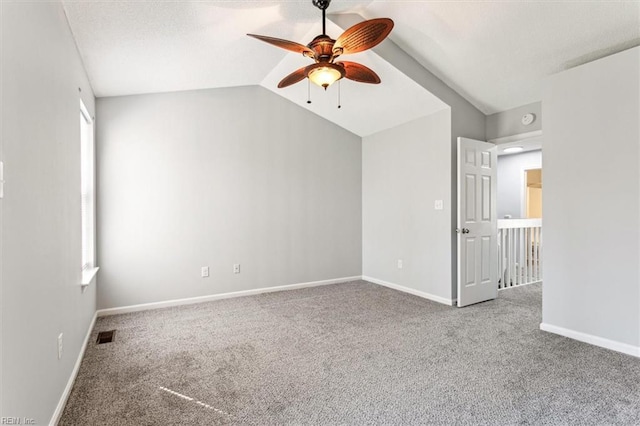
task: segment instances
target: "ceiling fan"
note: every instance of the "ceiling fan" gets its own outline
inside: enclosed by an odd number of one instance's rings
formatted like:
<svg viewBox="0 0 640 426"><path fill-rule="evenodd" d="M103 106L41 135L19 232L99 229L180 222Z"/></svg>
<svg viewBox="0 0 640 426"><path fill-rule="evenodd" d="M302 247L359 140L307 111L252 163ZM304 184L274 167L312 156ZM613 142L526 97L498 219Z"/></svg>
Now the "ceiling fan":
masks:
<svg viewBox="0 0 640 426"><path fill-rule="evenodd" d="M374 84L379 84L381 80L377 74L366 66L353 62L346 61L334 62L339 56L361 52L372 48L384 40L391 31L394 25L393 21L388 18L381 18L364 21L351 27L335 40L326 35L326 19L325 12L332 0L312 0L313 5L322 10L323 33L317 36L306 46L298 43L273 37L251 34L247 35L284 49L298 53L315 61L315 63L297 70L287 76L279 82L278 88L283 88L294 84L306 78L325 89L336 81L345 78L358 82Z"/></svg>

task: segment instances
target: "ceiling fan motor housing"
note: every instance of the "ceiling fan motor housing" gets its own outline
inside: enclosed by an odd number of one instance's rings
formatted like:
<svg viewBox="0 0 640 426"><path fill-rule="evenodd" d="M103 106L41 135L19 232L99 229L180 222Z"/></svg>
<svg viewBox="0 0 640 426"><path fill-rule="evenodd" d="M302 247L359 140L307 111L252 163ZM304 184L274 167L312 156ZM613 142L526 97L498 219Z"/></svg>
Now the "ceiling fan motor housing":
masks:
<svg viewBox="0 0 640 426"><path fill-rule="evenodd" d="M333 48L335 43L335 40L326 35L319 35L313 39L307 46L310 49L315 53L315 59L319 62L328 62L332 60L334 56Z"/></svg>

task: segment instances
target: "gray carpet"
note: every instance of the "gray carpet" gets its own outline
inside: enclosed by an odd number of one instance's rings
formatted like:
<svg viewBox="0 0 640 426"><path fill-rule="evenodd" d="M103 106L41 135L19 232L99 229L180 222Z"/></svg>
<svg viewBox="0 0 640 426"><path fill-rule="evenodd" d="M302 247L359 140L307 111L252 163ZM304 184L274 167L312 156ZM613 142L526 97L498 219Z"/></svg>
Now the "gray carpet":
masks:
<svg viewBox="0 0 640 426"><path fill-rule="evenodd" d="M541 291L539 284L501 291L497 300L461 309L443 305L361 281L108 317L98 319L78 377L61 420L60 425L75 425L354 424L605 424L640 425L640 359L613 352L540 331ZM116 328L116 342L96 346L97 332Z"/></svg>

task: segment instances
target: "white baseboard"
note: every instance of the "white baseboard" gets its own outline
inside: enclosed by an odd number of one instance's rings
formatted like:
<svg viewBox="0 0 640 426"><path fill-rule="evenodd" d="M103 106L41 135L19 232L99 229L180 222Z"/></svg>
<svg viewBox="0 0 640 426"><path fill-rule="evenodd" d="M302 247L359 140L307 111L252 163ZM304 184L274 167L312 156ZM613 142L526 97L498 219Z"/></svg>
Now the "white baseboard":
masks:
<svg viewBox="0 0 640 426"><path fill-rule="evenodd" d="M53 414L49 424L54 426L57 425L63 412L77 376L81 365L88 342L93 330L97 317L97 312L95 312L87 331L84 341L82 345L75 364L63 393Z"/></svg>
<svg viewBox="0 0 640 426"><path fill-rule="evenodd" d="M97 310L97 317L128 313L155 309L193 304L231 298L241 297L273 292L298 289L360 280L362 276L354 276L340 278L287 285L247 290L218 294L187 298L141 304Z"/></svg>
<svg viewBox="0 0 640 426"><path fill-rule="evenodd" d="M445 298L403 286L385 281L371 277L366 276L362 276L362 280L364 280L376 284L407 293L440 303L450 306L454 306L456 301L454 300Z"/></svg>
<svg viewBox="0 0 640 426"><path fill-rule="evenodd" d="M640 358L640 347L635 346L584 333L557 326L546 323L541 323L540 328L541 330L556 334L576 340L615 351Z"/></svg>

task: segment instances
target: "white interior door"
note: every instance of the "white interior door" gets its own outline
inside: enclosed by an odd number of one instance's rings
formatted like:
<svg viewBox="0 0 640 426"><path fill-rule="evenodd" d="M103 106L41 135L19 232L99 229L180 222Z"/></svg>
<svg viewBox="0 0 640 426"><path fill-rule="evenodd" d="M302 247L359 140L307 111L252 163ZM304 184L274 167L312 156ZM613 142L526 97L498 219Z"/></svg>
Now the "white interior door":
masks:
<svg viewBox="0 0 640 426"><path fill-rule="evenodd" d="M461 307L496 298L498 289L497 276L497 228L496 205L497 150L495 144L464 138L458 138L458 218L457 222L458 242L458 273L457 304Z"/></svg>

